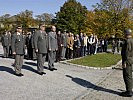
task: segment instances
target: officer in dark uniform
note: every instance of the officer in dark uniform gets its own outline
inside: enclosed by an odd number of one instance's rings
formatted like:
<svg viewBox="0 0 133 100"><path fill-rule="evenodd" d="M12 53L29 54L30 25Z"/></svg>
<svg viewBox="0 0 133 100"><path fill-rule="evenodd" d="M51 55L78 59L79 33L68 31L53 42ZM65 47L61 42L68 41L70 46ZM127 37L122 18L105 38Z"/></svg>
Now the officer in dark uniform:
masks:
<svg viewBox="0 0 133 100"><path fill-rule="evenodd" d="M53 25L51 29L52 31L48 33L48 51L49 49L48 54L48 62L49 70L52 71L56 70L58 69L54 68L54 63L56 59L56 52L58 49L57 38L56 29L55 25L54 27Z"/></svg>
<svg viewBox="0 0 133 100"><path fill-rule="evenodd" d="M31 59L36 60L37 58L36 51L34 45L34 37L35 31L32 32L31 40L32 52L32 56L33 58Z"/></svg>
<svg viewBox="0 0 133 100"><path fill-rule="evenodd" d="M46 58L48 47L47 49L48 45L48 40L47 33L45 31L45 24L43 23L39 25L40 30L36 31L34 35L34 45L37 55L37 68L39 75L40 75L47 74L43 72L44 66L43 67Z"/></svg>
<svg viewBox="0 0 133 100"><path fill-rule="evenodd" d="M8 32L5 32L1 39L2 44L4 52L4 58L8 57L9 53L9 48L10 42L10 38L8 34Z"/></svg>
<svg viewBox="0 0 133 100"><path fill-rule="evenodd" d="M20 26L17 27L17 32L13 34L11 42L12 51L14 56L15 56L14 69L15 67L15 74L18 76L23 76L22 72L21 74L21 69L23 64L23 60L25 51L25 38L23 36L22 31L22 27Z"/></svg>
<svg viewBox="0 0 133 100"><path fill-rule="evenodd" d="M131 29L127 29L126 31L125 29L125 34L126 38L123 44L121 53L122 57L122 62L123 72L123 76L126 87L126 91L121 93L120 95L123 96L128 97L132 97L132 82L133 84L132 79L132 72L133 58L133 42L132 33Z"/></svg>
<svg viewBox="0 0 133 100"><path fill-rule="evenodd" d="M26 41L27 51L27 59L32 59L32 54L33 50L32 47L32 43L31 39L32 35L31 32L28 32L26 37Z"/></svg>

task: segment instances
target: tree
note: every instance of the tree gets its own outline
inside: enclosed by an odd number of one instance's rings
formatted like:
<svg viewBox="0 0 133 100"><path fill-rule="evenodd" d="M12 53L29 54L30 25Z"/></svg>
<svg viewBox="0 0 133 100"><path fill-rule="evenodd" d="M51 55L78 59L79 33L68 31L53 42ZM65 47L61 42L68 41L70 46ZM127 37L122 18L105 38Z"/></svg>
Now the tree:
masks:
<svg viewBox="0 0 133 100"><path fill-rule="evenodd" d="M52 14L44 13L40 15L36 15L36 19L38 22L39 23L43 22L48 25L51 24L52 20L54 17L54 15Z"/></svg>
<svg viewBox="0 0 133 100"><path fill-rule="evenodd" d="M56 22L57 28L58 28L62 30L66 30L70 31L74 33L78 33L84 29L85 27L85 23L87 11L86 7L81 5L80 3L75 0L66 0L68 1L64 3L64 4L60 9L60 10L56 15L56 20L57 24Z"/></svg>
<svg viewBox="0 0 133 100"><path fill-rule="evenodd" d="M2 16L1 15L0 19L2 26L3 24L2 30L10 30L12 28L11 25L12 21L10 19L10 14L6 14Z"/></svg>
<svg viewBox="0 0 133 100"><path fill-rule="evenodd" d="M36 24L33 18L33 12L28 10L26 10L22 12L21 13L16 15L17 22L15 23L20 24L21 24L24 29L27 29L32 26L35 26Z"/></svg>
<svg viewBox="0 0 133 100"><path fill-rule="evenodd" d="M100 4L96 4L98 5L94 6L95 8L95 12L102 11L103 11L107 14L109 15L108 19L105 18L105 22L109 23L106 26L108 30L108 32L111 36L111 34L115 35L119 37L123 36L123 32L126 28L130 28L133 29L132 23L133 23L131 19L133 17L132 12L133 4L132 0L102 0L102 3Z"/></svg>

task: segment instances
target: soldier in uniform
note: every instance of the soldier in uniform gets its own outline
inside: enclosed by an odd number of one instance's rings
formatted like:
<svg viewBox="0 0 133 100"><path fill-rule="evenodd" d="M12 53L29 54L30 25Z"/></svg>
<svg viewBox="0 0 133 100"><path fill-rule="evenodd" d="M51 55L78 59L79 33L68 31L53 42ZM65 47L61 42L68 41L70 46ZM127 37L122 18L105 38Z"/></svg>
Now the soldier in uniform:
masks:
<svg viewBox="0 0 133 100"><path fill-rule="evenodd" d="M35 31L32 32L31 40L32 52L32 59L35 60L36 60L37 57L34 45L34 37Z"/></svg>
<svg viewBox="0 0 133 100"><path fill-rule="evenodd" d="M48 47L47 49L48 45L47 47L48 41L47 33L45 31L45 24L43 23L39 25L40 30L36 31L34 35L34 39L33 37L34 41L34 45L37 55L37 66L38 74L40 75L47 74L43 72L44 66L43 67L46 58Z"/></svg>
<svg viewBox="0 0 133 100"><path fill-rule="evenodd" d="M132 72L133 58L133 39L131 33L132 35L132 33L131 29L127 29L126 31L125 29L125 34L126 38L123 44L121 53L122 57L122 62L123 72L123 76L126 88L126 91L121 93L120 95L123 96L128 97L132 97Z"/></svg>
<svg viewBox="0 0 133 100"><path fill-rule="evenodd" d="M58 69L54 68L54 63L56 59L56 52L58 49L57 38L56 31L56 27L54 26L53 25L51 31L52 29L52 31L48 33L48 51L49 49L48 54L48 62L49 70L52 71L56 70Z"/></svg>
<svg viewBox="0 0 133 100"><path fill-rule="evenodd" d="M8 34L8 32L5 32L1 39L4 52L4 56L2 57L7 58L9 54L9 48L10 42L10 38Z"/></svg>
<svg viewBox="0 0 133 100"><path fill-rule="evenodd" d="M32 36L31 32L28 32L26 37L26 41L27 51L27 59L32 59L32 51L33 53L32 45L31 36Z"/></svg>
<svg viewBox="0 0 133 100"><path fill-rule="evenodd" d="M22 27L20 26L17 27L17 32L13 34L11 42L12 51L14 56L15 56L14 69L15 67L15 74L18 76L23 76L22 72L21 74L21 69L23 64L23 60L25 51L25 38L23 36L22 31Z"/></svg>

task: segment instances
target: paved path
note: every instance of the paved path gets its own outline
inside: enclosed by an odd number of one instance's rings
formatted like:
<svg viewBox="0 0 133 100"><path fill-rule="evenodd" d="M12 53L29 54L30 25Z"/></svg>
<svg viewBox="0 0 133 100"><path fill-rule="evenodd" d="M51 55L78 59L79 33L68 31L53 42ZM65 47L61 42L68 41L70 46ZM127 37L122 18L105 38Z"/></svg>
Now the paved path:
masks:
<svg viewBox="0 0 133 100"><path fill-rule="evenodd" d="M83 97L79 99L86 100L133 100L133 97L129 98L127 97L123 97L119 96L119 93L125 91L124 83L122 77L122 71L120 70L114 70L110 75L106 77L104 81L98 84L94 89L90 90L89 91L84 97Z"/></svg>
<svg viewBox="0 0 133 100"><path fill-rule="evenodd" d="M121 71L109 70L100 70L88 69L80 67L66 65L58 63L55 64L55 67L59 70L52 72L47 69L48 66L46 62L44 72L46 72L46 75L42 76L38 75L36 72L36 61L26 60L24 61L24 65L22 71L24 75L23 77L18 77L13 74L14 73L13 68L11 65L13 64L14 59L0 57L0 100L75 100L75 99L79 100L83 99L84 100L118 100L122 98L116 95L118 94L116 93L122 91L117 89L124 89L124 86L121 74ZM0 56L3 52L2 48L0 45ZM116 73L114 74L114 78L112 75L112 73ZM111 87L111 90L107 90L110 89ZM115 76L119 76L117 77L115 77ZM109 85L106 84L109 83ZM95 88L99 87L98 88L98 89Z"/></svg>

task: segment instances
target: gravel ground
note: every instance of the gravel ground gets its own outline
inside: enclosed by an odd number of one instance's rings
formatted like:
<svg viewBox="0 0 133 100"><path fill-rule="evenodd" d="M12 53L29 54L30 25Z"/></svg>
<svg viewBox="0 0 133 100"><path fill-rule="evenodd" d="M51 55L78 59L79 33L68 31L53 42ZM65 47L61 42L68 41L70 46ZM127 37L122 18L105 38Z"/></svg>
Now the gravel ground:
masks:
<svg viewBox="0 0 133 100"><path fill-rule="evenodd" d="M98 84L99 85L92 90L93 91L88 92L88 94L87 94L83 97L80 99L85 100L133 100L133 97L123 97L119 96L119 93L125 91L125 87L122 77L122 71L120 70L116 70L114 71L107 77L106 77L104 81Z"/></svg>

